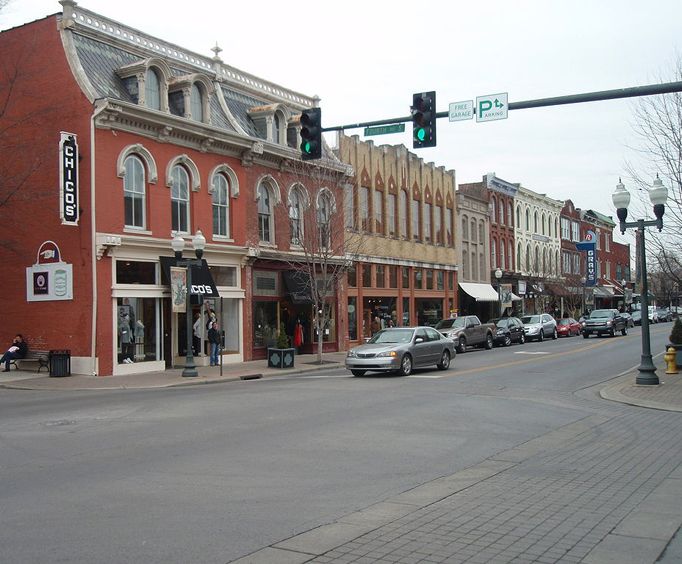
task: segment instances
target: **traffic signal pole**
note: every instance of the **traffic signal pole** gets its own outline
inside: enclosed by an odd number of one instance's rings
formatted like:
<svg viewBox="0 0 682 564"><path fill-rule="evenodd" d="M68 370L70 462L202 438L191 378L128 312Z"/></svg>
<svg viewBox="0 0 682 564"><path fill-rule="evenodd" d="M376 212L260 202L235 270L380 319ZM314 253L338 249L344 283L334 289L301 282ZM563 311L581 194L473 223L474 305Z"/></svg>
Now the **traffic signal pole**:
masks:
<svg viewBox="0 0 682 564"><path fill-rule="evenodd" d="M508 110L514 110L581 103L626 98L665 94L665 93L682 92L682 81L666 83L602 91L585 93L509 103ZM335 131L342 131L346 129L353 129L373 126L412 122L414 116L408 116L321 128L322 132ZM435 113L435 118L444 118L449 117L449 111Z"/></svg>

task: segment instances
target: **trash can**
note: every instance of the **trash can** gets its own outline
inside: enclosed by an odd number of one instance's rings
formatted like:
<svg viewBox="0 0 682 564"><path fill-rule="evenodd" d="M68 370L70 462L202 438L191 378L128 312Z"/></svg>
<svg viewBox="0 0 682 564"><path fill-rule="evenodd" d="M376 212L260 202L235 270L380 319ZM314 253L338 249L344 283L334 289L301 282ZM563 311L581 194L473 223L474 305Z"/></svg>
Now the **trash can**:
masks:
<svg viewBox="0 0 682 564"><path fill-rule="evenodd" d="M70 350L49 350L49 369L50 377L62 377L71 375L70 358Z"/></svg>

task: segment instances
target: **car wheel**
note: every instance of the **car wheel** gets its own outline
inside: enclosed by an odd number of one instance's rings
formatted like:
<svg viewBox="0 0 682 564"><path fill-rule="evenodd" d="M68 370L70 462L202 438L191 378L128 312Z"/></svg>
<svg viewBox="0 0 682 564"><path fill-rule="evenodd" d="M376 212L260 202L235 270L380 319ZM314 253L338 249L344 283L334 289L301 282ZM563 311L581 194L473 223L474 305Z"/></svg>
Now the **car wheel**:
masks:
<svg viewBox="0 0 682 564"><path fill-rule="evenodd" d="M544 331L541 330L538 337L538 341L540 342L544 341Z"/></svg>
<svg viewBox="0 0 682 564"><path fill-rule="evenodd" d="M526 339L525 338L525 333L521 333L521 335L519 341L520 344L524 344Z"/></svg>
<svg viewBox="0 0 682 564"><path fill-rule="evenodd" d="M405 354L402 359L399 371L400 375L405 376L409 376L412 371L412 359L409 354Z"/></svg>
<svg viewBox="0 0 682 564"><path fill-rule="evenodd" d="M353 376L360 377L365 375L366 371L364 370L351 370Z"/></svg>
<svg viewBox="0 0 682 564"><path fill-rule="evenodd" d="M554 328L553 332L552 339L555 340L558 338L558 332L556 328Z"/></svg>
<svg viewBox="0 0 682 564"><path fill-rule="evenodd" d="M616 333L615 328L612 327L609 331L609 336L611 337L615 337Z"/></svg>
<svg viewBox="0 0 682 564"><path fill-rule="evenodd" d="M439 370L446 370L449 368L450 360L450 355L449 351L445 350L444 350L442 354L440 362L436 365Z"/></svg>
<svg viewBox="0 0 682 564"><path fill-rule="evenodd" d="M628 335L627 334L627 325L625 325L622 330L621 333L624 336Z"/></svg>
<svg viewBox="0 0 682 564"><path fill-rule="evenodd" d="M493 348L493 340L492 335L488 334L484 345L485 349L489 350Z"/></svg>
<svg viewBox="0 0 682 564"><path fill-rule="evenodd" d="M457 352L462 353L466 352L466 341L465 337L461 336L459 339L457 348Z"/></svg>
<svg viewBox="0 0 682 564"><path fill-rule="evenodd" d="M589 338L589 334L585 332L583 332L583 337L584 339L588 339Z"/></svg>
<svg viewBox="0 0 682 564"><path fill-rule="evenodd" d="M511 336L507 335L504 340L504 346L511 346L512 342Z"/></svg>

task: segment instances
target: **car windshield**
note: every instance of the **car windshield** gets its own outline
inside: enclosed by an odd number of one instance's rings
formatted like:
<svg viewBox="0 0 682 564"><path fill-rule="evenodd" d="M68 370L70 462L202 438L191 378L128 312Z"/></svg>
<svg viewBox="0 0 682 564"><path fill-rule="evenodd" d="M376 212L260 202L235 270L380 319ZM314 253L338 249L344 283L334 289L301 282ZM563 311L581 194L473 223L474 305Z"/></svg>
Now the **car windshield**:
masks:
<svg viewBox="0 0 682 564"><path fill-rule="evenodd" d="M572 320L565 318L558 320L558 325L570 325Z"/></svg>
<svg viewBox="0 0 682 564"><path fill-rule="evenodd" d="M541 323L541 317L538 315L533 315L529 316L526 316L522 317L522 322L525 324Z"/></svg>
<svg viewBox="0 0 682 564"><path fill-rule="evenodd" d="M504 328L508 327L509 323L509 322L508 318L494 318L496 319L492 319L487 323L494 324L498 327L503 328Z"/></svg>
<svg viewBox="0 0 682 564"><path fill-rule="evenodd" d="M382 330L376 333L367 343L374 344L406 343L411 342L414 331L413 329L391 329L387 330Z"/></svg>
<svg viewBox="0 0 682 564"><path fill-rule="evenodd" d="M601 309L603 310L595 310L591 312L590 317L591 318L608 318L613 316L613 312L611 310L605 309Z"/></svg>
<svg viewBox="0 0 682 564"><path fill-rule="evenodd" d="M464 317L459 317L457 318L445 319L441 320L435 325L435 329L444 329L457 328L464 327Z"/></svg>

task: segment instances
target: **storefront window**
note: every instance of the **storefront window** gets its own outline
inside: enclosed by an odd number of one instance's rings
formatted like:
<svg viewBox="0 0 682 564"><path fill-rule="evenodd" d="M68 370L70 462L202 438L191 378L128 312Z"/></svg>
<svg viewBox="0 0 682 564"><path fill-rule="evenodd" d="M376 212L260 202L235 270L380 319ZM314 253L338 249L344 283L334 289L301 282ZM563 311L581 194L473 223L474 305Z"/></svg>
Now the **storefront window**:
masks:
<svg viewBox="0 0 682 564"><path fill-rule="evenodd" d="M254 333L253 338L255 347L261 347L272 346L275 344L277 328L277 301L258 301L254 303Z"/></svg>
<svg viewBox="0 0 682 564"><path fill-rule="evenodd" d="M369 264L363 264L362 267L362 283L363 287L371 287L371 265Z"/></svg>
<svg viewBox="0 0 682 564"><path fill-rule="evenodd" d="M418 268L414 268L414 288L417 289L422 289L422 285L423 275L422 269Z"/></svg>
<svg viewBox="0 0 682 564"><path fill-rule="evenodd" d="M411 326L410 319L410 299L405 296L402 300L402 326Z"/></svg>
<svg viewBox="0 0 682 564"><path fill-rule="evenodd" d="M156 262L146 262L118 260L116 263L116 284L156 284Z"/></svg>
<svg viewBox="0 0 682 564"><path fill-rule="evenodd" d="M357 287L357 272L355 266L353 266L349 268L347 272L348 284L349 287Z"/></svg>
<svg viewBox="0 0 682 564"><path fill-rule="evenodd" d="M402 285L403 289L409 289L410 287L409 267L402 267Z"/></svg>
<svg viewBox="0 0 682 564"><path fill-rule="evenodd" d="M397 275L397 267L395 266L390 266L389 269L389 287L392 288L397 288L398 286Z"/></svg>
<svg viewBox="0 0 682 564"><path fill-rule="evenodd" d="M429 291L433 289L434 281L433 270L427 268L426 273L426 287Z"/></svg>
<svg viewBox="0 0 682 564"><path fill-rule="evenodd" d="M158 300L154 298L117 298L117 321L118 339L117 360L119 364L129 364L141 362L155 361L159 359L158 336L159 332L158 321Z"/></svg>
<svg viewBox="0 0 682 564"><path fill-rule="evenodd" d="M385 288L385 266L380 264L376 264L376 288Z"/></svg>
<svg viewBox="0 0 682 564"><path fill-rule="evenodd" d="M427 325L432 326L436 324L439 320L443 318L442 305L442 300L417 298L415 301L415 307L419 326L420 325Z"/></svg>
<svg viewBox="0 0 682 564"><path fill-rule="evenodd" d="M350 340L353 341L357 340L357 297L348 297L348 321L349 333L348 335Z"/></svg>
<svg viewBox="0 0 682 564"><path fill-rule="evenodd" d="M211 266L210 270L216 286L224 286L239 287L240 285L237 280L237 267L217 266Z"/></svg>

